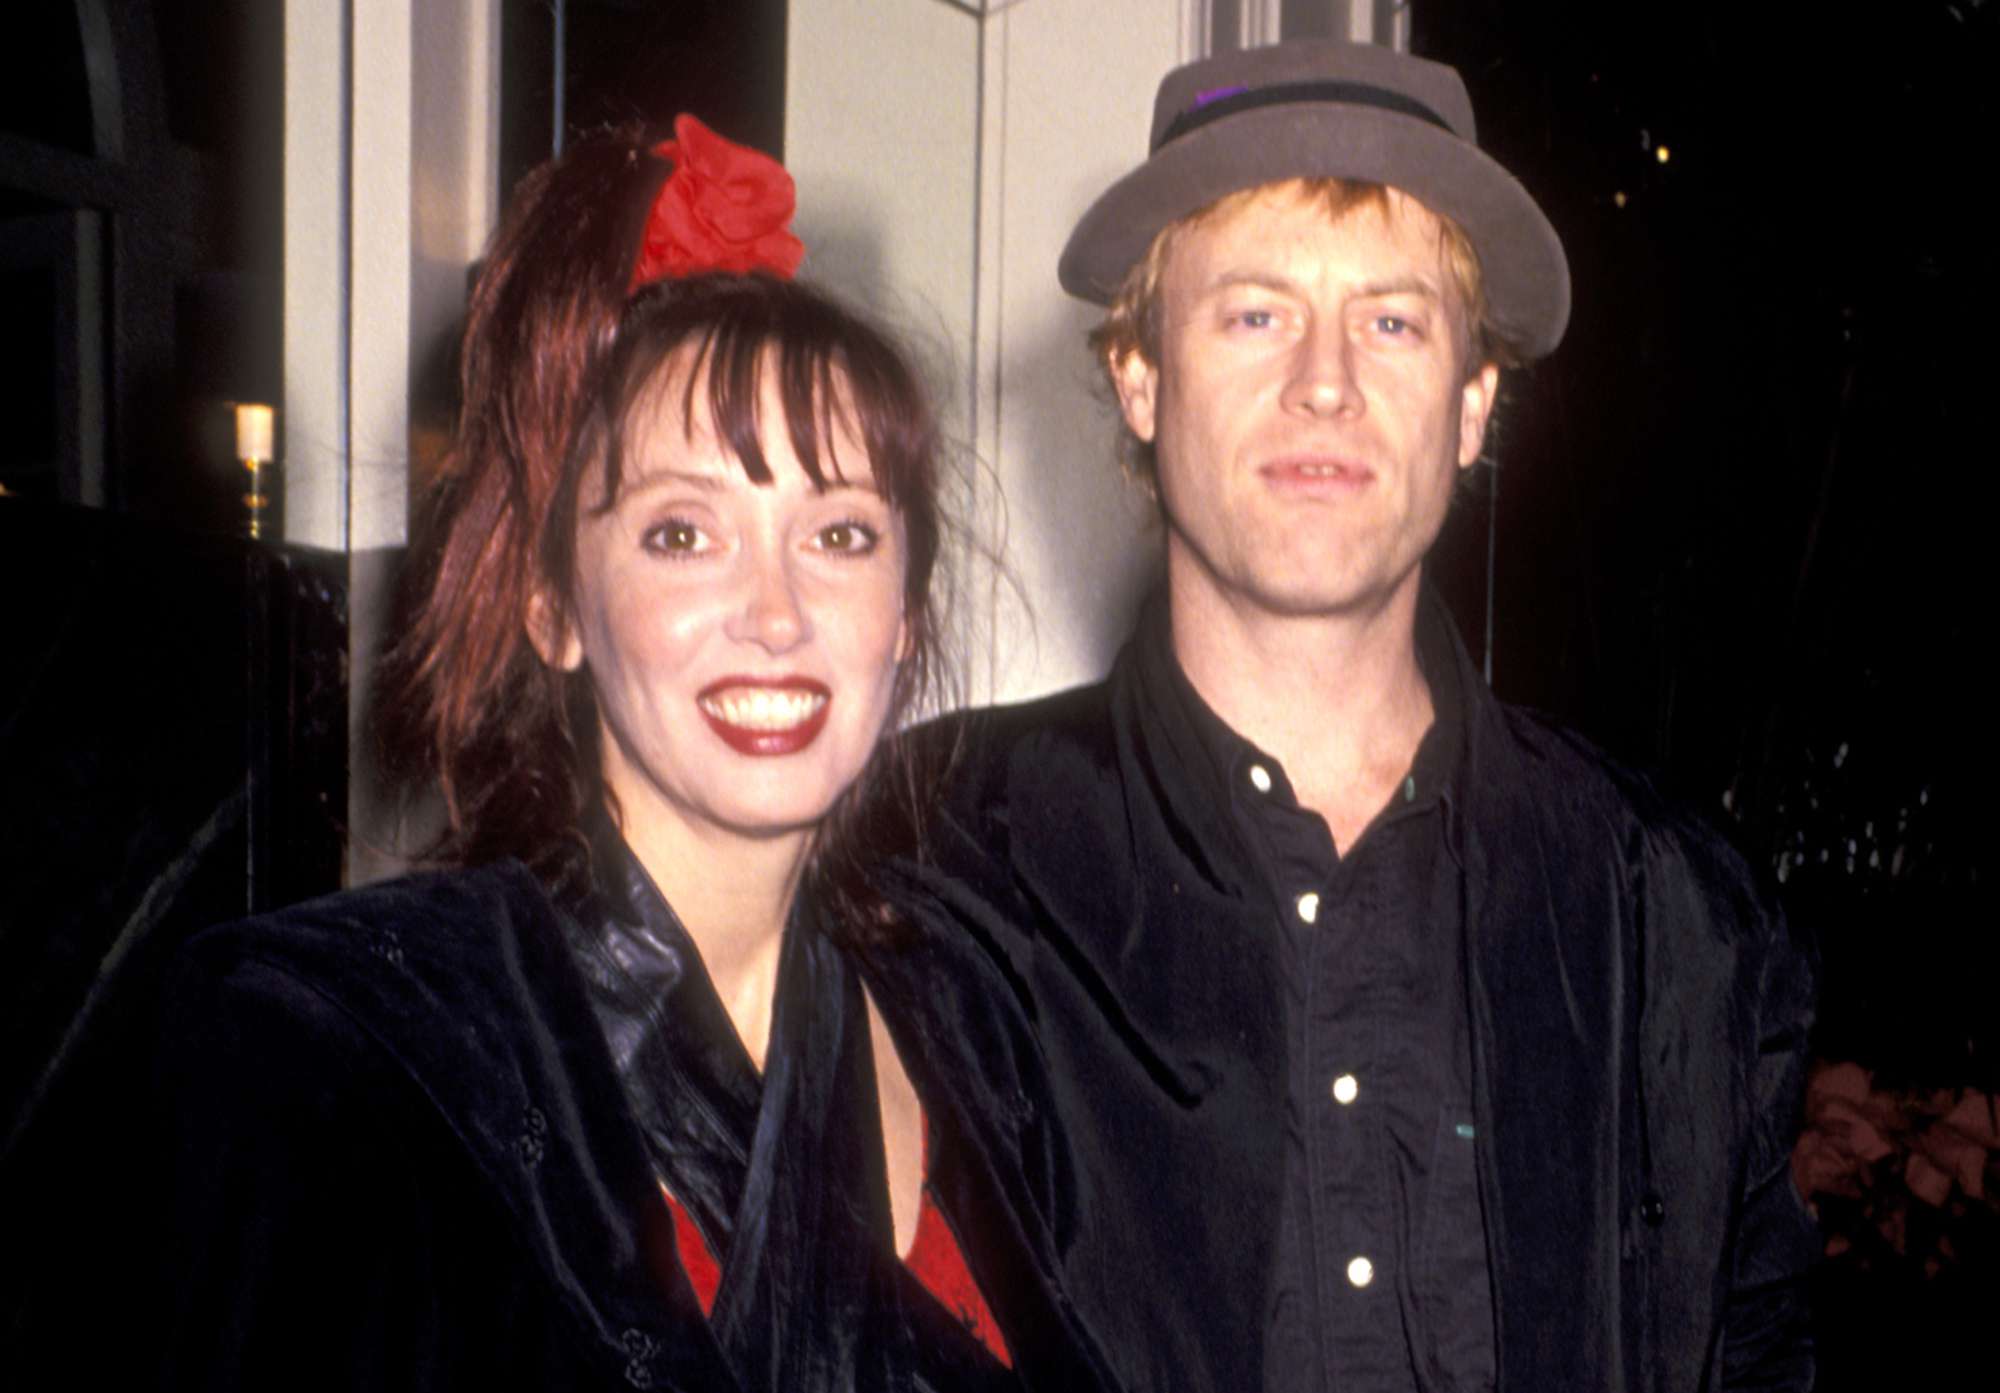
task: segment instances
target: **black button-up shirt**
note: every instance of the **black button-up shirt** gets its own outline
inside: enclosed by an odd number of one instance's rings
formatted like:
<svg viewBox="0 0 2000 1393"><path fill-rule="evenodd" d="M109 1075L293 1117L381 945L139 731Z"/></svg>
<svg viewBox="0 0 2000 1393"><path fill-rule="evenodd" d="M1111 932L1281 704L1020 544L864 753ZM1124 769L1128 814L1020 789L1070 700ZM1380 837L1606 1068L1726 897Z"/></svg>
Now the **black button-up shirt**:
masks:
<svg viewBox="0 0 2000 1393"><path fill-rule="evenodd" d="M1190 794L1224 805L1249 861L1251 931L1274 936L1282 969L1288 1066L1282 1209L1268 1315L1264 1387L1272 1392L1490 1389L1495 1365L1488 1263L1474 1165L1475 1138L1463 952L1462 875L1444 836L1444 812L1464 744L1464 703L1450 649L1421 653L1437 716L1398 791L1352 847L1337 852L1323 819L1298 804L1281 764L1235 733L1200 700L1167 649L1164 624L1154 623L1146 673L1171 695L1156 708L1194 735L1206 767L1185 769Z"/></svg>

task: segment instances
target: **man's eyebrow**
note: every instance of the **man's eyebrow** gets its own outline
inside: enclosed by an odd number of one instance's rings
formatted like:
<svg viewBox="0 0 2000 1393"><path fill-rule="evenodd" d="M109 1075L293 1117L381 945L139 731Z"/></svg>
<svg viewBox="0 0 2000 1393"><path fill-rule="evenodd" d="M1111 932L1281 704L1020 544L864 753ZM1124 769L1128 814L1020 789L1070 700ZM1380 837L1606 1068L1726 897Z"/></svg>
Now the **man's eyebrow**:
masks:
<svg viewBox="0 0 2000 1393"><path fill-rule="evenodd" d="M1260 288L1282 293L1298 293L1298 284L1292 278L1252 268L1237 270L1225 270L1214 276L1202 290L1203 294L1213 294L1233 289L1248 287Z"/></svg>
<svg viewBox="0 0 2000 1393"><path fill-rule="evenodd" d="M1203 294L1211 295L1242 287L1262 288L1281 293L1299 293L1299 284L1294 278L1254 269L1224 270L1215 276L1203 289ZM1432 278L1413 273L1363 283L1356 293L1361 297L1378 297L1402 294L1427 296L1441 300L1445 297L1442 285Z"/></svg>
<svg viewBox="0 0 2000 1393"><path fill-rule="evenodd" d="M1361 288L1361 295L1369 297L1401 295L1419 295L1442 299L1444 294L1442 286L1430 278L1415 274L1409 274L1366 283Z"/></svg>

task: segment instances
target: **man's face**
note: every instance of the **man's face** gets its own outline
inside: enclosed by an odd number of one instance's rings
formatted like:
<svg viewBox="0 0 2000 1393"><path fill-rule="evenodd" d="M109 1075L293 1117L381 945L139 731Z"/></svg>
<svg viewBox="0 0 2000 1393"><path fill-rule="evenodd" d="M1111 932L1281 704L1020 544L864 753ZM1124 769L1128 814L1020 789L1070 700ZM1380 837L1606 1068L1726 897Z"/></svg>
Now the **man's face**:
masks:
<svg viewBox="0 0 2000 1393"><path fill-rule="evenodd" d="M1366 204L1335 222L1314 202L1276 185L1239 208L1183 230L1160 279L1160 362L1136 354L1114 367L1122 408L1133 432L1156 446L1160 498L1168 525L1169 577L1177 604L1200 598L1272 616L1367 614L1415 594L1420 563L1445 520L1456 474L1477 459L1499 375L1490 364L1467 376L1464 331L1435 216L1414 200L1392 190L1388 213Z"/></svg>

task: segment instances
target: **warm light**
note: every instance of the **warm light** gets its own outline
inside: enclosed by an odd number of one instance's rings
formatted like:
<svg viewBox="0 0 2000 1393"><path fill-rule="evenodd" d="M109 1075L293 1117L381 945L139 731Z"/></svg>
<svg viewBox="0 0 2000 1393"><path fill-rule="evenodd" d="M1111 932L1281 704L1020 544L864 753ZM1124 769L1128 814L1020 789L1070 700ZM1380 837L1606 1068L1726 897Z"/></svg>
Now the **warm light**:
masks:
<svg viewBox="0 0 2000 1393"><path fill-rule="evenodd" d="M1656 147L1656 158L1659 164L1666 164L1670 158L1670 154L1669 147L1663 144Z"/></svg>
<svg viewBox="0 0 2000 1393"><path fill-rule="evenodd" d="M1614 205L1619 208L1624 208L1627 204L1627 195L1622 191L1616 191L1613 196Z"/></svg>
<svg viewBox="0 0 2000 1393"><path fill-rule="evenodd" d="M242 403L235 406L237 458L245 462L268 462L274 459L274 409L266 404Z"/></svg>

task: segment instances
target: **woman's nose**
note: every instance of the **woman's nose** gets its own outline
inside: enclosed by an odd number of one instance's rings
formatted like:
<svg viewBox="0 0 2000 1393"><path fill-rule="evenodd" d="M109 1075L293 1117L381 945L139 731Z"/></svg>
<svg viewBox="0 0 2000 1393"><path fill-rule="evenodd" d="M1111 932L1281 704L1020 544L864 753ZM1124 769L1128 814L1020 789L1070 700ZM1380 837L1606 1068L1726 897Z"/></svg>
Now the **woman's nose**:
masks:
<svg viewBox="0 0 2000 1393"><path fill-rule="evenodd" d="M793 576L784 556L761 552L750 559L743 604L728 628L732 638L755 644L773 654L787 651L810 637L810 626Z"/></svg>

